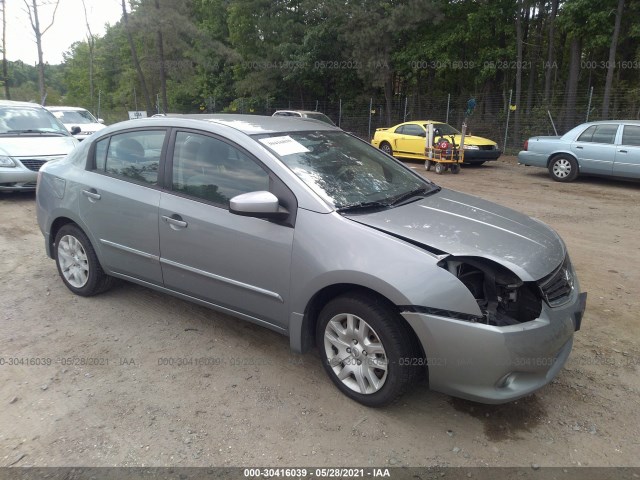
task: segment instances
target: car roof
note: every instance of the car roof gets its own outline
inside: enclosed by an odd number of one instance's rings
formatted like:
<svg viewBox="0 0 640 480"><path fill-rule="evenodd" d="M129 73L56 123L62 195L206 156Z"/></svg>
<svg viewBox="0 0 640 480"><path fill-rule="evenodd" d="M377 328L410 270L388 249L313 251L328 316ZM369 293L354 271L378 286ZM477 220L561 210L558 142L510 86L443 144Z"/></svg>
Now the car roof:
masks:
<svg viewBox="0 0 640 480"><path fill-rule="evenodd" d="M86 111L87 109L79 107L59 106L48 106L44 108L46 108L51 111L55 110L60 111Z"/></svg>
<svg viewBox="0 0 640 480"><path fill-rule="evenodd" d="M175 115L160 117L131 120L117 124L123 126L125 122L128 128L143 126L172 126L193 127L195 122L213 123L230 127L247 135L304 131L316 130L341 131L339 128L316 120L304 118L278 117L244 114L197 114Z"/></svg>
<svg viewBox="0 0 640 480"><path fill-rule="evenodd" d="M302 110L278 110L273 113L291 113L310 114L319 114L326 115L322 112L316 111Z"/></svg>
<svg viewBox="0 0 640 480"><path fill-rule="evenodd" d="M216 124L231 128L247 135L325 130L330 131L343 131L339 128L317 120L307 118L275 117L260 115L222 114L196 114L181 115L176 114L163 117L150 117L124 121L113 125L100 131L101 135L127 128L152 127L167 127L202 128L203 124Z"/></svg>
<svg viewBox="0 0 640 480"><path fill-rule="evenodd" d="M625 124L640 125L640 120L615 120L611 119L613 120L606 120L594 121L581 124L579 125L593 125L610 124L615 123L619 124L623 123Z"/></svg>
<svg viewBox="0 0 640 480"><path fill-rule="evenodd" d="M444 124L446 122L435 120L416 120L414 121L405 122L395 125L396 126L406 125L413 124L421 126L422 126L426 124L433 124L440 123Z"/></svg>
<svg viewBox="0 0 640 480"><path fill-rule="evenodd" d="M6 100L0 100L0 106L19 106L26 107L39 108L43 108L40 104L29 102L16 101Z"/></svg>

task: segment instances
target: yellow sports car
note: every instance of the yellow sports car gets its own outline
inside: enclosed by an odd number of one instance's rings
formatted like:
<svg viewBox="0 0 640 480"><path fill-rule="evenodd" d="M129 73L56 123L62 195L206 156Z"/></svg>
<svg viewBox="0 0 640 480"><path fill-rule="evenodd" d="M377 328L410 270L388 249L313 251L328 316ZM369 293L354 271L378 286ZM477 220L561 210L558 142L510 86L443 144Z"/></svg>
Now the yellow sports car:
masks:
<svg viewBox="0 0 640 480"><path fill-rule="evenodd" d="M426 125L433 123L435 134L436 141L442 135L449 141L452 137L458 146L461 139L461 133L448 124L431 120L418 120L399 124L389 128L377 128L371 142L374 146L395 157L401 157L426 160L425 153ZM495 141L472 135L466 134L464 148L464 164L482 165L485 161L495 160L502 154Z"/></svg>

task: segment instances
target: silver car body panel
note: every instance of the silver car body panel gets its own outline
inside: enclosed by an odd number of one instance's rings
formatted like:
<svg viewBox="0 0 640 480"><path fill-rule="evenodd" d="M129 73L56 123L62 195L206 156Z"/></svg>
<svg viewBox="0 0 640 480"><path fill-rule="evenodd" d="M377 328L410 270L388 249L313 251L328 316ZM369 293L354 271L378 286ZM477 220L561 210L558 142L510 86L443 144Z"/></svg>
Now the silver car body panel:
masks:
<svg viewBox="0 0 640 480"><path fill-rule="evenodd" d="M499 403L521 397L549 382L566 361L572 344L575 316L582 308L577 279L568 301L556 309L544 304L539 318L511 326L498 327L445 315L449 311L476 319L483 314L471 291L457 277L437 264L451 255L487 258L508 268L524 281L537 281L557 269L567 255L564 243L552 229L513 210L446 189L417 201L369 214L341 214L315 193L265 147L248 134L336 129L327 125L299 120L229 115L196 120L182 117L136 120L105 128L64 160L45 166L37 196L37 214L49 256L53 257L51 232L53 223L62 218L77 223L89 237L105 270L110 274L228 313L290 336L291 350L304 351L309 346L309 307L321 292L337 287L369 289L396 305L419 339L428 361L430 388L477 401ZM156 188L141 185L86 170L82 160L93 140L127 129L144 129L150 126L195 130L222 137L251 153L288 186L299 202L294 226L231 214L228 210Z"/></svg>
<svg viewBox="0 0 640 480"><path fill-rule="evenodd" d="M3 136L0 140L0 156L7 156L13 159L15 166L7 168L0 167L0 190L18 191L23 190L34 190L37 179L39 168L47 162L64 158L78 143L73 137L55 136L23 136L7 137ZM10 186L1 184L16 184Z"/></svg>

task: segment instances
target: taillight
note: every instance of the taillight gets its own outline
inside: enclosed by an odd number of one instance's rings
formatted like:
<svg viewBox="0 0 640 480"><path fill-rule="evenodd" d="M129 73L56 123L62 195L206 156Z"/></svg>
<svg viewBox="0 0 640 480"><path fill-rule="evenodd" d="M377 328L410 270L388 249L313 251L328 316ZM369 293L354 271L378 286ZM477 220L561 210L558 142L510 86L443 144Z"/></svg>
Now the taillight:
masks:
<svg viewBox="0 0 640 480"><path fill-rule="evenodd" d="M528 149L528 140L525 140L524 145L524 151L527 151Z"/></svg>

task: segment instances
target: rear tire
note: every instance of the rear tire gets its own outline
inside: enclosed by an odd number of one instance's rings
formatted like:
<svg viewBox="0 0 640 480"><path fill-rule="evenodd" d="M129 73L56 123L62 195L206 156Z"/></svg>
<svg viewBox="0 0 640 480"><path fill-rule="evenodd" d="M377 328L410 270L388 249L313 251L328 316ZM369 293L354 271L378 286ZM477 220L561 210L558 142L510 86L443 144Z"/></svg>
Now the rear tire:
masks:
<svg viewBox="0 0 640 480"><path fill-rule="evenodd" d="M96 254L86 234L76 224L66 224L60 228L56 235L54 244L55 260L59 274L66 286L74 293L81 296L92 296L105 291L112 286L113 278L105 274L99 262Z"/></svg>
<svg viewBox="0 0 640 480"><path fill-rule="evenodd" d="M383 300L368 294L357 293L340 296L328 302L319 315L316 332L316 341L325 371L340 391L350 398L366 406L373 407L385 406L398 400L416 380L422 371L423 362L417 340L410 328L395 310Z"/></svg>
<svg viewBox="0 0 640 480"><path fill-rule="evenodd" d="M430 160L426 160L425 163L425 169L428 171L430 171L434 163L434 162Z"/></svg>
<svg viewBox="0 0 640 480"><path fill-rule="evenodd" d="M393 150L391 146L388 142L382 142L379 147L383 152L388 154L389 155L393 156Z"/></svg>
<svg viewBox="0 0 640 480"><path fill-rule="evenodd" d="M443 164L439 162L437 162L435 166L435 173L441 175L439 174L443 174L446 170L446 166Z"/></svg>
<svg viewBox="0 0 640 480"><path fill-rule="evenodd" d="M550 162L548 168L550 176L554 181L563 182L570 182L576 179L578 175L578 165L576 160L572 157L563 155L560 155L553 158Z"/></svg>
<svg viewBox="0 0 640 480"><path fill-rule="evenodd" d="M452 173L455 174L459 174L461 169L461 168L459 164L452 164L450 167Z"/></svg>

